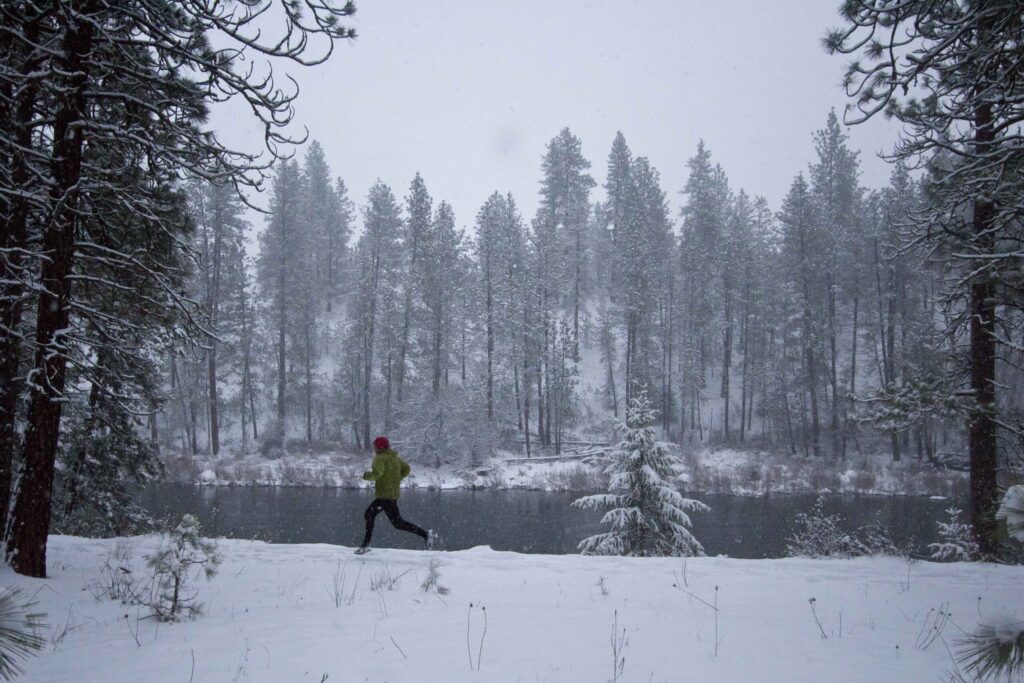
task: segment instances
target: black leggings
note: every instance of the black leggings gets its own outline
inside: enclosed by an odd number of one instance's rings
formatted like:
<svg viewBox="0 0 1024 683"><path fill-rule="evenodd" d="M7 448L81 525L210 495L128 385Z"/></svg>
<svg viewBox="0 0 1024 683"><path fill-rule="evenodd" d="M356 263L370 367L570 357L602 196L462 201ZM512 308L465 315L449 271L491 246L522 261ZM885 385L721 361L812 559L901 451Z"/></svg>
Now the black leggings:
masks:
<svg viewBox="0 0 1024 683"><path fill-rule="evenodd" d="M373 500L364 513L365 527L365 535L362 543L363 547L369 546L373 532L375 519L380 512L384 511L392 525L397 529L417 534L426 541L428 537L427 532L420 527L405 520L401 516L396 500L379 498Z"/></svg>

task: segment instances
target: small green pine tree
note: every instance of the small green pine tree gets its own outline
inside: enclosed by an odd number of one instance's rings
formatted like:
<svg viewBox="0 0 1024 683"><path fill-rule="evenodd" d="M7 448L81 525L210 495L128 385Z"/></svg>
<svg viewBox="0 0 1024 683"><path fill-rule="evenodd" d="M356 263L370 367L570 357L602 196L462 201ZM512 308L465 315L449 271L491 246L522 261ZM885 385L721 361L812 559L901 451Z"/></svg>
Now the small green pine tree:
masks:
<svg viewBox="0 0 1024 683"><path fill-rule="evenodd" d="M185 514L178 525L168 536L166 544L156 553L147 557L147 565L154 571L153 594L148 606L160 621L178 621L184 618L193 618L201 613L201 604L197 602L197 592L192 585L199 572L209 579L214 576L221 561L220 553L212 541L201 538L199 521L193 515Z"/></svg>
<svg viewBox="0 0 1024 683"><path fill-rule="evenodd" d="M605 472L610 475L609 493L587 496L574 501L573 506L585 509L610 508L600 522L611 525L610 531L585 538L578 547L583 554L645 556L703 556L703 547L690 531L691 522L688 512L711 510L707 505L695 500L685 498L668 483L678 474L680 463L664 444L656 442L654 429L655 413L644 391L640 391L630 402L626 422L618 425L625 437L613 454L613 460Z"/></svg>

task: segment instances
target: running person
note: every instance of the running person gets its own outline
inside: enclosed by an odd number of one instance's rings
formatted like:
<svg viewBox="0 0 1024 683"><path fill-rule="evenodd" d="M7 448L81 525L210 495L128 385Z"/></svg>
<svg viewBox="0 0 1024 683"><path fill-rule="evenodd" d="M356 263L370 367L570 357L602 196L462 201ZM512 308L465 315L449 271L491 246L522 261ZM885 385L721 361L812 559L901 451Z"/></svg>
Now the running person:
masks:
<svg viewBox="0 0 1024 683"><path fill-rule="evenodd" d="M382 511L386 514L390 522L396 529L414 533L422 538L426 547L431 548L433 540L433 533L403 519L398 508L397 500L400 494L400 483L411 471L410 467L390 446L389 440L383 436L378 436L373 443L375 454L371 469L363 474L363 479L375 482L375 498L364 513L365 533L361 546L356 551L357 555L369 551L376 516Z"/></svg>

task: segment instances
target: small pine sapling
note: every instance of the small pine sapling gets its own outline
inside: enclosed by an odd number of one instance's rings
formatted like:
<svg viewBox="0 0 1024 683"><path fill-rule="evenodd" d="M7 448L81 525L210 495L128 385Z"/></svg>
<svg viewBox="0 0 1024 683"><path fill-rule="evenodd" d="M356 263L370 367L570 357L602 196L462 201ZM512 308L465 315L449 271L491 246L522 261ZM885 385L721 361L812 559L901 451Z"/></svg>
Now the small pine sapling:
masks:
<svg viewBox="0 0 1024 683"><path fill-rule="evenodd" d="M668 483L675 478L681 468L681 463L665 444L656 442L654 429L655 415L645 391L641 390L630 402L626 423L619 422L617 427L624 432L624 439L611 454L612 462L604 472L610 476L609 493L587 496L573 502L574 507L586 509L609 508L600 523L612 525L610 531L589 537L580 542L578 549L585 555L672 556L704 556L703 547L690 531L691 521L688 512L711 510L705 503L684 497Z"/></svg>
<svg viewBox="0 0 1024 683"><path fill-rule="evenodd" d="M941 561L973 561L977 559L979 554L979 548L974 538L972 525L961 521L962 510L954 507L945 510L951 519L947 522L938 522L939 534L941 542L928 544L932 558Z"/></svg>
<svg viewBox="0 0 1024 683"><path fill-rule="evenodd" d="M186 513L176 528L169 533L164 546L157 553L147 556L147 564L153 571L153 595L148 605L156 617L162 621L177 621L198 616L201 612L202 605L196 601L197 593L192 584L200 573L209 580L214 576L221 561L221 556L214 542L200 537L200 526L198 518Z"/></svg>

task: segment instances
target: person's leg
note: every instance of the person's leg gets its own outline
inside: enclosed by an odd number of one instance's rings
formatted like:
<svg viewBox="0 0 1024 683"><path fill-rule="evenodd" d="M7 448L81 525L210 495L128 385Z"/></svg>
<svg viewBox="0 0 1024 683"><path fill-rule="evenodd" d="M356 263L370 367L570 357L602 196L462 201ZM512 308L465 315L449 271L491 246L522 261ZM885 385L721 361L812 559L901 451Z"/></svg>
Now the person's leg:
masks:
<svg viewBox="0 0 1024 683"><path fill-rule="evenodd" d="M382 499L374 499L364 512L365 530L365 534L361 547L368 547L371 541L376 517L384 507Z"/></svg>
<svg viewBox="0 0 1024 683"><path fill-rule="evenodd" d="M420 527L403 519L398 508L397 501L393 500L385 500L383 503L383 509L387 515L389 520L396 529L417 534L426 542L428 538L427 532Z"/></svg>

